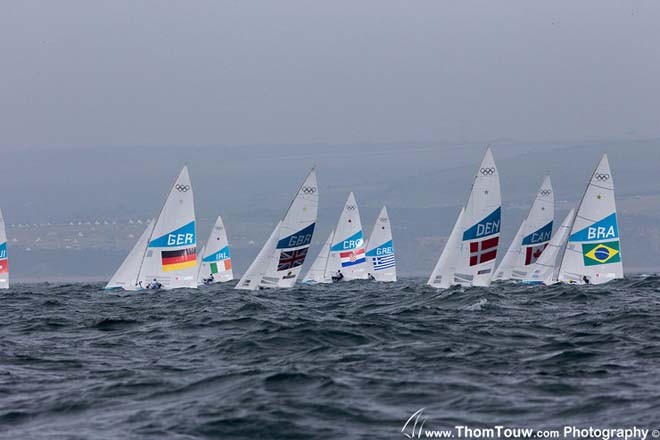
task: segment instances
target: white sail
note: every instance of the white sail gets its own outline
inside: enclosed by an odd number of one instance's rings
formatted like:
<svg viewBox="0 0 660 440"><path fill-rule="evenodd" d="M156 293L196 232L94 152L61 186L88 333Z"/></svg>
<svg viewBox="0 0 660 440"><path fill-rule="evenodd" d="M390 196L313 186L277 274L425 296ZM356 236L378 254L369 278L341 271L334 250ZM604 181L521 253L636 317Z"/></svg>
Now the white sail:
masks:
<svg viewBox="0 0 660 440"><path fill-rule="evenodd" d="M3 215L2 210L0 210L0 289L9 289L9 278L8 257L7 240L4 216Z"/></svg>
<svg viewBox="0 0 660 440"><path fill-rule="evenodd" d="M607 155L603 156L591 178L576 214L562 261L559 277L560 282L582 284L588 282L592 284L601 284L616 279L623 278L623 270L614 189L614 181L610 168Z"/></svg>
<svg viewBox="0 0 660 440"><path fill-rule="evenodd" d="M456 268L456 264L460 257L460 253L462 233L462 219L464 212L464 208L461 208L459 215L447 241L440 257L428 281L427 285L437 288L450 288L454 282L454 276Z"/></svg>
<svg viewBox="0 0 660 440"><path fill-rule="evenodd" d="M334 230L330 232L330 234L318 254L311 267L303 279L303 283L331 283L333 279L325 276L327 264L329 259L330 249L334 235Z"/></svg>
<svg viewBox="0 0 660 440"><path fill-rule="evenodd" d="M274 257L261 281L260 287L279 288L289 288L293 286L302 270L302 266L306 258L313 236L318 214L319 194L315 169L312 169L298 190L279 227Z"/></svg>
<svg viewBox="0 0 660 440"><path fill-rule="evenodd" d="M462 224L462 240L459 260L455 274L454 283L466 286L489 286L493 275L499 245L501 216L501 198L499 174L490 148L487 148L483 159L475 177L473 185L465 207Z"/></svg>
<svg viewBox="0 0 660 440"><path fill-rule="evenodd" d="M552 235L555 211L554 202L554 194L550 177L547 175L544 179L533 204L525 221L524 233L522 239L520 256L516 266L512 273L512 278L518 280L522 280L526 278L530 272L531 266L542 254L550 240Z"/></svg>
<svg viewBox="0 0 660 440"><path fill-rule="evenodd" d="M335 230L335 234L331 248L329 260L326 272L326 277L334 277L340 270L343 275L343 280L347 281L357 279L366 279L368 275L365 253L365 246L358 205L353 193L351 192L343 209Z"/></svg>
<svg viewBox="0 0 660 440"><path fill-rule="evenodd" d="M271 262L274 258L277 243L278 231L283 221L279 221L255 259L251 264L248 269L239 281L235 287L235 289L244 290L258 290L261 286L262 280Z"/></svg>
<svg viewBox="0 0 660 440"><path fill-rule="evenodd" d="M183 288L197 288L197 248L193 191L187 167L182 170L171 189L153 229L145 257L138 278L138 283L145 287L155 279L164 289Z"/></svg>
<svg viewBox="0 0 660 440"><path fill-rule="evenodd" d="M495 272L494 280L504 281L512 279L512 274L514 270L518 265L521 260L522 250L522 240L524 235L525 225L524 219L499 266Z"/></svg>
<svg viewBox="0 0 660 440"><path fill-rule="evenodd" d="M113 276L105 287L108 290L112 289L139 290L142 288L138 285L138 278L141 265L146 252L148 243L152 233L156 221L153 218L147 225L147 226L140 237Z"/></svg>
<svg viewBox="0 0 660 440"><path fill-rule="evenodd" d="M389 215L385 206L381 210L372 230L366 249L366 256L371 267L371 274L376 281L393 282L397 280L395 254Z"/></svg>
<svg viewBox="0 0 660 440"><path fill-rule="evenodd" d="M229 281L233 279L232 263L226 230L223 222L221 216L218 216L207 242L203 249L201 263L199 267L198 284L208 284Z"/></svg>
<svg viewBox="0 0 660 440"><path fill-rule="evenodd" d="M524 281L529 284L542 284L549 285L556 284L558 281L560 251L565 247L575 215L575 208L571 210L553 236L548 245L538 259L531 267L530 274Z"/></svg>

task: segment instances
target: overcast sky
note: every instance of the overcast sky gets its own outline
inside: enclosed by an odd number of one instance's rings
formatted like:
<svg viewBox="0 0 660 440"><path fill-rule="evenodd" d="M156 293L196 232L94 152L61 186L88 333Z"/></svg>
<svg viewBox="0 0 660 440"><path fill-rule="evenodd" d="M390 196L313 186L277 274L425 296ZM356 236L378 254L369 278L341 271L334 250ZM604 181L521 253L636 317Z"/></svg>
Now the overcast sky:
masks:
<svg viewBox="0 0 660 440"><path fill-rule="evenodd" d="M327 142L336 143L452 140L485 141L504 138L535 141L621 137L655 137L660 133L660 1L444 1L338 0L326 1L79 0L1 1L0 7L0 148L192 145L230 145Z"/></svg>

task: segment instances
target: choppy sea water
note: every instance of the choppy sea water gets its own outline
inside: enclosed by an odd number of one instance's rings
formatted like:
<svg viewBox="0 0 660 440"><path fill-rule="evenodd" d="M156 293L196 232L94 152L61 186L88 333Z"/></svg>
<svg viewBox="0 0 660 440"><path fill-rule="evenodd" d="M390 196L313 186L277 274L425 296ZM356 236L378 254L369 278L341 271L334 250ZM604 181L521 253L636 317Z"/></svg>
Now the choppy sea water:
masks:
<svg viewBox="0 0 660 440"><path fill-rule="evenodd" d="M409 416L423 407L427 428L504 425L552 428L568 425L614 427L634 425L660 429L660 277L629 279L598 287L497 285L491 288L439 291L424 286L424 280L408 279L389 285L361 282L299 287L289 291L233 291L233 283L193 290L141 293L107 293L99 285L20 285L0 294L0 437L16 439L62 439L219 438L224 439L405 438L401 430Z"/></svg>

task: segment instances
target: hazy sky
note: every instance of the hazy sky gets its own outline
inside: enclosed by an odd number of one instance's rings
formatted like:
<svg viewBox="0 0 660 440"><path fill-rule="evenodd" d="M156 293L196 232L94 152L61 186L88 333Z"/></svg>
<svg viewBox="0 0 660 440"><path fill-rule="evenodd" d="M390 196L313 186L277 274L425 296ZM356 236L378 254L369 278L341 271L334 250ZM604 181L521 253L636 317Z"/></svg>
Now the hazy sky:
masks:
<svg viewBox="0 0 660 440"><path fill-rule="evenodd" d="M537 141L628 136L651 137L660 135L660 1L473 1L351 0L313 1L127 0L7 0L0 2L0 148L249 144L463 140L479 141L506 138Z"/></svg>

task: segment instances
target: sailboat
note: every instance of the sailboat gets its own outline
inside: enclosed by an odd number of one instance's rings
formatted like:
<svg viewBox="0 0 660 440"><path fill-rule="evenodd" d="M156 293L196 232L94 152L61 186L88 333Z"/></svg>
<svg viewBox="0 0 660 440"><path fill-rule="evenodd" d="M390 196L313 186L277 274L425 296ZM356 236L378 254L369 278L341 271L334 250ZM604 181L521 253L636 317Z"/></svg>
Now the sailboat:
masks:
<svg viewBox="0 0 660 440"><path fill-rule="evenodd" d="M457 264L459 259L462 242L461 241L462 232L461 228L462 220L464 213L464 208L461 208L459 215L452 230L441 255L427 283L430 287L447 289L454 284L454 276Z"/></svg>
<svg viewBox="0 0 660 440"><path fill-rule="evenodd" d="M330 234L318 254L311 267L303 279L303 283L307 283L311 284L318 283L332 283L331 277L325 275L330 254L330 249L334 235L334 230L330 232Z"/></svg>
<svg viewBox="0 0 660 440"><path fill-rule="evenodd" d="M329 260L326 269L325 277L336 277L341 273L343 276L342 281L348 281L358 279L368 279L368 272L365 254L365 246L358 206L354 194L351 192L348 197L341 214L336 227L332 245L330 248Z"/></svg>
<svg viewBox="0 0 660 440"><path fill-rule="evenodd" d="M122 288L128 290L138 290L155 285L163 289L186 288L197 288L196 233L193 192L187 166L184 166L172 187L157 219L149 225L106 288Z"/></svg>
<svg viewBox="0 0 660 440"><path fill-rule="evenodd" d="M0 212L0 289L9 289L9 276L8 261L7 244L7 240L5 224L4 217L1 209Z"/></svg>
<svg viewBox="0 0 660 440"><path fill-rule="evenodd" d="M559 275L559 281L572 284L601 284L616 279L623 279L623 267L614 189L614 182L607 155L603 155L588 184L574 219L562 260Z"/></svg>
<svg viewBox="0 0 660 440"><path fill-rule="evenodd" d="M197 278L198 284L210 284L229 281L233 279L233 275L231 259L226 230L221 216L218 216L207 242L203 249L201 262Z"/></svg>
<svg viewBox="0 0 660 440"><path fill-rule="evenodd" d="M371 275L376 281L393 282L397 280L396 269L396 263L390 222L388 213L386 207L383 207L380 212L371 234L367 245L365 254L368 259L371 266Z"/></svg>
<svg viewBox="0 0 660 440"><path fill-rule="evenodd" d="M523 280L528 276L530 268L542 254L551 238L554 219L554 194L550 177L546 176L541 185L527 217L523 222L518 232L497 271L495 279L502 280Z"/></svg>
<svg viewBox="0 0 660 440"><path fill-rule="evenodd" d="M236 289L253 290L264 288L289 288L294 285L300 273L311 243L317 219L319 195L315 169L313 168L300 187L283 218L278 224L259 254L237 285Z"/></svg>
<svg viewBox="0 0 660 440"><path fill-rule="evenodd" d="M559 265L560 252L566 245L576 210L572 208L561 224L560 228L556 231L546 248L538 259L531 267L528 275L523 282L527 284L541 284L550 285L558 283Z"/></svg>
<svg viewBox="0 0 660 440"><path fill-rule="evenodd" d="M155 218L147 222L147 226L125 259L105 287L106 290L121 289L132 291L141 290L141 286L138 285L138 281L139 271L147 249L148 242L153 230Z"/></svg>
<svg viewBox="0 0 660 440"><path fill-rule="evenodd" d="M458 263L454 276L454 284L465 286L478 286L485 287L489 286L492 278L499 245L501 218L501 198L499 174L490 148L487 149L474 180L461 221L462 237Z"/></svg>

